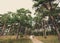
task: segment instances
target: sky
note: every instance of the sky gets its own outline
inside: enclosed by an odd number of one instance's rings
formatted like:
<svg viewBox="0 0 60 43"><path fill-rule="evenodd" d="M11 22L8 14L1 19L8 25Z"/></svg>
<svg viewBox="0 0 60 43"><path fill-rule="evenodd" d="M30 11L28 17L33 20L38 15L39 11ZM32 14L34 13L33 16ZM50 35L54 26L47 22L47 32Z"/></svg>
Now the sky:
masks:
<svg viewBox="0 0 60 43"><path fill-rule="evenodd" d="M29 10L34 12L34 10L32 8L33 4L32 0L0 0L0 14L7 13L9 11L16 12L16 10L22 8L29 9Z"/></svg>
<svg viewBox="0 0 60 43"><path fill-rule="evenodd" d="M32 0L0 0L0 14L3 14L8 12L9 11L16 12L17 9L23 8L28 9L33 12L34 12L33 8L32 10L33 2Z"/></svg>

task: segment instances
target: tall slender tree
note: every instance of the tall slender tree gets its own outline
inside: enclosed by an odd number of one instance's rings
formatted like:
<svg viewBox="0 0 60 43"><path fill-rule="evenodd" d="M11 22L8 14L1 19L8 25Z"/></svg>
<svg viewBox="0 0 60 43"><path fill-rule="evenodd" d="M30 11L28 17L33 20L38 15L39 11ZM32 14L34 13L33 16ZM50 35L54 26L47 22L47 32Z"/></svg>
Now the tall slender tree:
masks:
<svg viewBox="0 0 60 43"><path fill-rule="evenodd" d="M31 12L28 10L26 10L23 8L19 9L18 8L17 12L19 24L19 28L20 32L21 30L22 25L25 29L25 33L26 35L26 31L29 23L28 24L28 20L30 20L30 17L29 19L30 15L29 17L28 16ZM19 32L18 31L18 33L19 33Z"/></svg>
<svg viewBox="0 0 60 43"><path fill-rule="evenodd" d="M52 25L53 24L58 35L59 40L60 38L60 34L58 29L58 25L55 21L55 20L54 16L58 14L59 12L60 14L59 10L60 12L60 8L56 7L58 6L58 3L54 3L55 0L33 0L34 2L33 8L34 6L36 8L36 12L39 12L43 14L44 15L48 15L51 20ZM43 25L44 25L44 24L43 23Z"/></svg>

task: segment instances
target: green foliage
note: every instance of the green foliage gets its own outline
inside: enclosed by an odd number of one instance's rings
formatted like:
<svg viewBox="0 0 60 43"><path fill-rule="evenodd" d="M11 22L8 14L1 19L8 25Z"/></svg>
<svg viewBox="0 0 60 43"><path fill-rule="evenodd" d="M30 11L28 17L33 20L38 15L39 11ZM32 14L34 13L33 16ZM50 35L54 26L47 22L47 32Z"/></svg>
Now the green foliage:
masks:
<svg viewBox="0 0 60 43"><path fill-rule="evenodd" d="M17 15L19 15L20 19L20 21L21 25L27 27L25 26L29 27L30 24L31 26L32 19L31 21L32 18L30 14L32 13L28 10L24 10L26 9L22 8L18 10L17 11Z"/></svg>
<svg viewBox="0 0 60 43"><path fill-rule="evenodd" d="M56 0L32 0L34 1L34 5L33 6L35 9L35 15L36 13L35 21L38 23L43 19L44 16L54 16L54 17L58 15L60 12L60 7L56 7L59 5L56 3L52 3ZM39 22L38 22L38 21L39 21Z"/></svg>
<svg viewBox="0 0 60 43"><path fill-rule="evenodd" d="M33 6L36 7L37 7L44 4L45 3L51 2L56 0L32 0L35 2Z"/></svg>
<svg viewBox="0 0 60 43"><path fill-rule="evenodd" d="M18 28L20 33L20 29L22 25L24 28L29 27L27 28L32 28L32 19L31 12L30 11L23 8L19 9L15 12L17 13L11 12L5 13L4 15L0 15L2 16L0 21L2 25L4 25L5 25L5 29L10 28L12 29L9 29L11 30L7 29L12 32L11 34L14 33L15 30L15 34ZM17 23L17 24L16 25L16 23ZM20 24L20 25L19 26L19 24ZM9 25L11 26L8 26ZM2 26L2 27L3 27L3 26Z"/></svg>

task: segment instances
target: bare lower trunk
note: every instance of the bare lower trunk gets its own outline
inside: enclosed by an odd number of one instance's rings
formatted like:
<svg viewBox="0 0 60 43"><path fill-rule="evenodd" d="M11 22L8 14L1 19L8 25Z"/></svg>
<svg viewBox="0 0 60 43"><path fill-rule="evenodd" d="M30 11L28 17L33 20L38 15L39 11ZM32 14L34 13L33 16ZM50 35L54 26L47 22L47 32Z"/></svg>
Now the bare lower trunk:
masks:
<svg viewBox="0 0 60 43"><path fill-rule="evenodd" d="M57 23L54 22L54 17L52 16L50 16L53 24L57 33L59 41L60 39L60 33L58 27L59 27Z"/></svg>
<svg viewBox="0 0 60 43"><path fill-rule="evenodd" d="M2 34L0 35L4 35L5 25L4 23L2 30Z"/></svg>
<svg viewBox="0 0 60 43"><path fill-rule="evenodd" d="M25 29L25 36L27 33L27 26Z"/></svg>
<svg viewBox="0 0 60 43"><path fill-rule="evenodd" d="M46 29L44 29L44 38L47 38L46 31Z"/></svg>
<svg viewBox="0 0 60 43"><path fill-rule="evenodd" d="M18 37L19 35L19 29L17 29L16 39L20 38Z"/></svg>
<svg viewBox="0 0 60 43"><path fill-rule="evenodd" d="M20 27L20 22L17 29L16 39L19 39L19 30L21 26Z"/></svg>
<svg viewBox="0 0 60 43"><path fill-rule="evenodd" d="M42 23L42 28L44 29L43 34L44 38L47 38L46 31L46 25L45 27L46 24L44 20Z"/></svg>
<svg viewBox="0 0 60 43"><path fill-rule="evenodd" d="M60 34L58 29L56 29L56 31L58 36L59 42L60 40Z"/></svg>

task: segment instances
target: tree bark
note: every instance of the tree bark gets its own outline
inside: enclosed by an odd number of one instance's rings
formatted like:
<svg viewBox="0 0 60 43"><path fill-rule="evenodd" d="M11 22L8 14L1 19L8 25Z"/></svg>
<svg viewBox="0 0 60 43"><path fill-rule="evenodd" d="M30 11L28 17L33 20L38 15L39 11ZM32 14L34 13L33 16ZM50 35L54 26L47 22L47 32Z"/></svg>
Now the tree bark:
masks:
<svg viewBox="0 0 60 43"><path fill-rule="evenodd" d="M20 22L18 26L17 25L17 30L16 39L19 39L19 30L21 26L20 27Z"/></svg>
<svg viewBox="0 0 60 43"><path fill-rule="evenodd" d="M19 29L17 29L16 39L20 38L19 37Z"/></svg>
<svg viewBox="0 0 60 43"><path fill-rule="evenodd" d="M60 33L58 28L56 28L57 35L58 37L59 42L60 40Z"/></svg>
<svg viewBox="0 0 60 43"><path fill-rule="evenodd" d="M55 24L54 18L55 17L51 16L52 22L54 26L57 33L57 35L60 42L60 37L59 26L56 22Z"/></svg>
<svg viewBox="0 0 60 43"><path fill-rule="evenodd" d="M25 29L25 36L27 33L27 26Z"/></svg>
<svg viewBox="0 0 60 43"><path fill-rule="evenodd" d="M42 26L43 30L44 28L43 34L44 38L47 38L46 31L46 26L44 25L47 25L43 19Z"/></svg>
<svg viewBox="0 0 60 43"><path fill-rule="evenodd" d="M2 30L2 35L4 35L5 25L4 23Z"/></svg>

